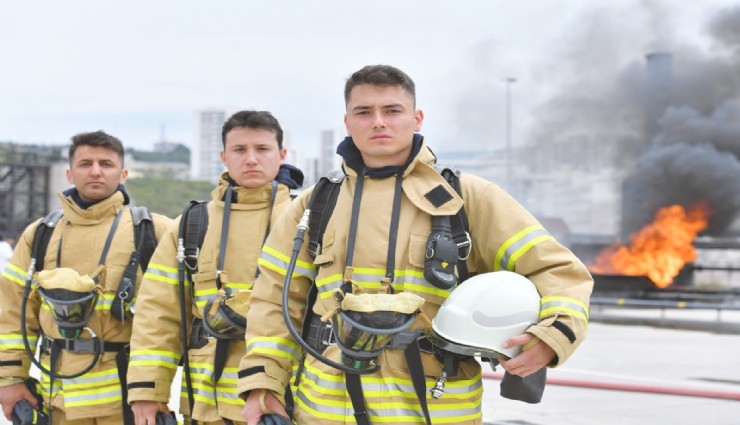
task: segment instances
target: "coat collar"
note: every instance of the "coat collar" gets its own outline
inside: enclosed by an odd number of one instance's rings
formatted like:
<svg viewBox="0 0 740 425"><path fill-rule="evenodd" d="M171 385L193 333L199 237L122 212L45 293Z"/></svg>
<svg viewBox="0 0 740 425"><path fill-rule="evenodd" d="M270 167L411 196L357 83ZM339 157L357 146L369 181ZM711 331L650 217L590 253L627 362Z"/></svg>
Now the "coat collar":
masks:
<svg viewBox="0 0 740 425"><path fill-rule="evenodd" d="M233 185L230 181L234 181L228 177L228 173L224 172L222 175L218 185L211 193L211 197L213 202L223 208L225 204L224 198L227 188L231 185L236 198L232 200L231 208L235 210L252 210L261 209L269 206L272 198L272 181L264 185L256 188L247 188ZM288 190L287 186L278 183L278 191Z"/></svg>
<svg viewBox="0 0 740 425"><path fill-rule="evenodd" d="M435 168L436 157L428 147L425 138L418 133L414 137L414 148L409 159L404 167L395 167L396 171L387 175L377 175L371 177L376 179L391 178L399 171L403 173L402 188L408 199L418 208L431 215L455 215L463 205L463 200L446 181ZM363 166L359 152L351 138L347 138L340 145L337 152L344 157L343 170L350 179L357 179L358 171ZM387 167L386 172L391 168Z"/></svg>
<svg viewBox="0 0 740 425"><path fill-rule="evenodd" d="M57 195L61 202L64 213L65 219L75 224L95 224L117 214L125 206L126 198L121 191L116 191L111 196L84 209L77 204L71 195L65 195L61 193Z"/></svg>

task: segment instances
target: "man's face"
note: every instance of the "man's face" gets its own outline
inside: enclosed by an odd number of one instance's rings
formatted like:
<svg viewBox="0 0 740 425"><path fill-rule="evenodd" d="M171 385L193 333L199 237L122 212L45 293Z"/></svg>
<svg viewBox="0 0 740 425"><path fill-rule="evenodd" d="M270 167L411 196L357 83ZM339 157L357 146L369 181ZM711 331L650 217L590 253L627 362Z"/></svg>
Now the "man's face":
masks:
<svg viewBox="0 0 740 425"><path fill-rule="evenodd" d="M287 149L279 149L276 134L272 131L242 127L238 127L233 129L226 134L225 147L221 154L221 158L228 171L229 176L240 186L250 188L256 188L274 180L277 175L280 166L283 162L287 153Z"/></svg>
<svg viewBox="0 0 740 425"><path fill-rule="evenodd" d="M82 200L90 202L100 201L109 197L116 191L119 184L124 184L129 171L123 168L122 161L117 152L104 147L82 145L78 147L70 161L70 167L66 172L68 182L75 186Z"/></svg>
<svg viewBox="0 0 740 425"><path fill-rule="evenodd" d="M352 137L363 158L365 165L372 168L387 166L399 166L405 164L411 152L414 133L420 130L423 119L423 111L414 109L414 99L400 85L382 86L363 84L352 88L347 106L347 111L344 120L348 134Z"/></svg>

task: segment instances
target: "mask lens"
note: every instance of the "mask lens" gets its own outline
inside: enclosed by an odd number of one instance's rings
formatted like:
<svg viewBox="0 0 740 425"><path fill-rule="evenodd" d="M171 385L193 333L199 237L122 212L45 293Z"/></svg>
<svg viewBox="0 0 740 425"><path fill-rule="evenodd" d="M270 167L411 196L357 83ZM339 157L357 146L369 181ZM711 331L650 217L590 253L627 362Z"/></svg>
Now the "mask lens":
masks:
<svg viewBox="0 0 740 425"><path fill-rule="evenodd" d="M388 311L363 312L351 311L341 311L335 318L334 328L338 335L337 342L342 352L343 363L347 366L361 370L370 368L382 349L391 341L394 335L408 327L413 321L415 315Z"/></svg>
<svg viewBox="0 0 740 425"><path fill-rule="evenodd" d="M86 324L93 312L96 299L95 293L89 292L79 292L58 288L45 290L40 288L39 291L47 305L50 307L52 316L59 326L72 327L81 327Z"/></svg>
<svg viewBox="0 0 740 425"><path fill-rule="evenodd" d="M218 338L236 339L243 338L246 328L246 319L223 302L220 302L214 314L210 312L213 310L212 302L206 305L205 309L206 315L205 321L207 325L206 328L211 335Z"/></svg>

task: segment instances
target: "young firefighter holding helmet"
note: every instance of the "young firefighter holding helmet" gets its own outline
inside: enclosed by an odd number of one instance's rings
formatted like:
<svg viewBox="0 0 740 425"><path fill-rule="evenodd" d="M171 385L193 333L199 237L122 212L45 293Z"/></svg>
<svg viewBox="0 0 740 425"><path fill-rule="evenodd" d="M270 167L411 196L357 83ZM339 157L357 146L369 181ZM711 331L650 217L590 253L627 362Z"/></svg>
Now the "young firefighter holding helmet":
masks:
<svg viewBox="0 0 740 425"><path fill-rule="evenodd" d="M324 230L310 223L314 212L324 208L312 199L318 185L308 189L293 202L275 226L263 248L259 261L261 273L252 292L246 336L247 352L240 364L238 391L247 401L242 413L248 425L289 423L289 415L300 424L481 424L482 381L480 364L471 356L445 358L444 351L432 343L432 321L447 298L469 284L456 282L462 266L470 276L488 274L489 281L469 282L472 289L500 287L499 269L522 275L536 286L540 308L531 327L503 343L498 351L526 348L510 359L500 356L501 365L513 376L524 377L565 362L585 337L589 297L593 282L583 263L559 243L520 205L495 184L465 173L459 176L460 194L435 167L436 158L419 132L425 115L415 105L415 84L405 73L389 65L366 66L349 77L345 86L346 113L344 121L349 135L336 150L343 158L343 175L331 177L339 195ZM454 218L464 205L470 239L452 241L443 217ZM497 311L479 311L475 316L484 326L497 326ZM293 365L299 365L294 394L284 389L293 375ZM318 243L313 243L317 232L323 232Z"/></svg>
<svg viewBox="0 0 740 425"><path fill-rule="evenodd" d="M148 212L141 207L129 207L129 197L124 187L128 172L124 167L124 148L117 138L99 131L74 135L69 151L68 182L75 186L58 195L63 208L28 226L23 233L12 258L0 277L0 372L0 400L5 416L10 419L14 407L26 404L41 413L43 409L30 390L36 389L29 378L29 367L33 361L42 371L39 391L54 424L123 424L125 417L132 418L125 397L125 370L132 325L131 304L154 246L171 222L169 218ZM33 356L40 342L40 362Z"/></svg>
<svg viewBox="0 0 740 425"><path fill-rule="evenodd" d="M257 259L267 234L273 229L278 217L291 201L290 190L302 185L303 175L297 168L283 164L287 151L283 146L283 130L275 117L267 111L242 111L234 114L223 124L221 160L226 168L208 203L191 203L166 234L157 249L143 280L143 286L137 301L128 378L129 397L138 425L154 424L156 413L167 411L171 385L179 362L183 359L183 395L179 408L186 418L201 424L225 424L242 423L240 413L244 403L236 393L237 367L245 351L244 340L245 317L251 291L257 272Z"/></svg>

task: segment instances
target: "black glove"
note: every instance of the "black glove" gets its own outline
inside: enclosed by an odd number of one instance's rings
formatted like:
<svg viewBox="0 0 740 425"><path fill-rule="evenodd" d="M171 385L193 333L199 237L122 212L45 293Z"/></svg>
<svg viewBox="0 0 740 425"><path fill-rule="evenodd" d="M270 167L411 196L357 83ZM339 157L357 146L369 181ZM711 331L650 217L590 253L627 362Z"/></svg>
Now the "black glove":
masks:
<svg viewBox="0 0 740 425"><path fill-rule="evenodd" d="M38 382L35 378L29 378L24 380L24 383L27 388L36 399L40 410L35 410L27 400L19 400L13 408L12 417L12 421L13 425L49 425L49 417L43 410L43 400L37 390Z"/></svg>
<svg viewBox="0 0 740 425"><path fill-rule="evenodd" d="M292 419L276 414L263 414L257 425L293 425Z"/></svg>
<svg viewBox="0 0 740 425"><path fill-rule="evenodd" d="M13 425L49 425L49 420L48 415L40 411L36 411L28 401L24 399L22 399L15 404L12 415L12 421Z"/></svg>
<svg viewBox="0 0 740 425"><path fill-rule="evenodd" d="M178 425L174 412L165 413L163 412L159 412L156 414L155 425Z"/></svg>
<svg viewBox="0 0 740 425"><path fill-rule="evenodd" d="M532 404L540 403L546 384L546 376L547 368L543 368L538 371L524 378L505 372L504 376L500 384L500 395L508 399L517 400Z"/></svg>

